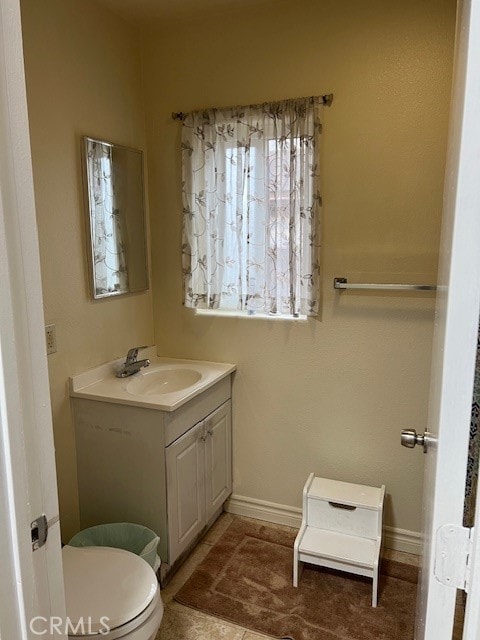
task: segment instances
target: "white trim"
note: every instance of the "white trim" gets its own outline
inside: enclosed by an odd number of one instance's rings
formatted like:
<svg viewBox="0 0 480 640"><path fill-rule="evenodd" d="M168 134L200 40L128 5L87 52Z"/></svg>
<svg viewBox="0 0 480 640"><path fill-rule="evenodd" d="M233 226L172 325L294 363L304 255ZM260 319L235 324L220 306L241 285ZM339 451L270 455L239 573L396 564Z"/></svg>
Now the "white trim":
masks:
<svg viewBox="0 0 480 640"><path fill-rule="evenodd" d="M0 0L0 172L0 488L0 529L1 541L0 564L0 621L2 638L20 640L32 638L28 622L35 616L65 616L59 523L52 527L45 546L32 553L30 522L43 513L50 520L58 518L58 504L45 341L39 253L35 209L23 57L20 7L19 0Z"/></svg>
<svg viewBox="0 0 480 640"><path fill-rule="evenodd" d="M415 639L420 640L452 640L456 605L456 589L439 581L436 574L437 556L436 535L446 525L462 526L475 364L477 345L480 298L480 188L478 178L478 159L480 155L480 0L459 0L457 4L457 20L451 109L447 153L438 275L438 288L432 356L428 420L421 426L429 431L424 478L423 515L425 547L417 608ZM472 636L464 634L464 638L479 638L478 629Z"/></svg>
<svg viewBox="0 0 480 640"><path fill-rule="evenodd" d="M6 396L3 375L3 361L0 338L0 532L2 543L0 547L0 563L2 570L0 577L0 634L7 638L26 638L27 634L25 614L28 598L33 598L28 589L29 582L34 583L33 569L24 562L24 555L27 548L24 540L22 547L19 532L23 524L15 502L15 488L20 485L26 493L26 481L23 467L15 471L12 466L12 449L18 442L11 442L6 413ZM2 266L0 257L0 285L2 282ZM0 223L2 214L2 204L0 199ZM3 247L0 242L0 252ZM0 228L0 241L2 233Z"/></svg>
<svg viewBox="0 0 480 640"><path fill-rule="evenodd" d="M243 496L233 494L225 505L225 510L230 513L253 518L277 524L290 526L299 529L302 521L302 509Z"/></svg>
<svg viewBox="0 0 480 640"><path fill-rule="evenodd" d="M302 508L290 506L233 494L225 505L225 510L231 514L249 517L264 521L293 527L299 529L302 521ZM389 526L384 526L383 534L384 546L387 548L416 555L421 555L423 546L421 533Z"/></svg>
<svg viewBox="0 0 480 640"><path fill-rule="evenodd" d="M197 309L195 311L195 315L200 316L220 317L227 318L235 318L265 320L269 320L277 322L281 321L307 323L309 318L305 315L294 316L285 314L279 314L279 315L264 313L251 313L232 310L218 309Z"/></svg>
<svg viewBox="0 0 480 640"><path fill-rule="evenodd" d="M423 552L423 535L419 532L388 526L383 527L383 534L384 546L387 548L412 554L421 556Z"/></svg>

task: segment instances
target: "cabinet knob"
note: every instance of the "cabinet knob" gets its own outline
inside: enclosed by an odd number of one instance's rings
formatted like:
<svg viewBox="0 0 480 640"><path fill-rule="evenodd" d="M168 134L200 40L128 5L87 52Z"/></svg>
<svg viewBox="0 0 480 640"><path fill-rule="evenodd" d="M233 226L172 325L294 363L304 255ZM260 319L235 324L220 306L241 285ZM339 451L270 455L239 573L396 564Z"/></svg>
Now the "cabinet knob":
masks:
<svg viewBox="0 0 480 640"><path fill-rule="evenodd" d="M212 429L208 429L207 432L207 433L209 436L213 436L213 431Z"/></svg>
<svg viewBox="0 0 480 640"><path fill-rule="evenodd" d="M201 436L200 439L203 442L205 442L207 437L205 434Z"/></svg>

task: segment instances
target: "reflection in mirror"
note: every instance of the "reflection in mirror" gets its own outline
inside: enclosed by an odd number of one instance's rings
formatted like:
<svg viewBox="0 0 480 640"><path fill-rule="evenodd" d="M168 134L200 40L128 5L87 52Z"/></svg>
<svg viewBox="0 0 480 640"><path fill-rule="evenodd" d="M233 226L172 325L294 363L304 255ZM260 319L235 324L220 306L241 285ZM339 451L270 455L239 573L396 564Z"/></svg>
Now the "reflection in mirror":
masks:
<svg viewBox="0 0 480 640"><path fill-rule="evenodd" d="M90 138L84 137L84 161L85 166L87 215L90 243L88 252L90 257L93 294L95 299L142 291L148 289L148 278L143 174L143 153L139 150L130 149Z"/></svg>

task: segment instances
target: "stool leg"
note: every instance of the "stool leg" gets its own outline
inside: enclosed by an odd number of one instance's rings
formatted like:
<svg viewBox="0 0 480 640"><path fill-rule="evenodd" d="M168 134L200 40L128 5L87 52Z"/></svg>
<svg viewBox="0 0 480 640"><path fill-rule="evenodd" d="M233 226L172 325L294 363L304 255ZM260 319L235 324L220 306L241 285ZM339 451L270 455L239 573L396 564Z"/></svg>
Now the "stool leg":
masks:
<svg viewBox="0 0 480 640"><path fill-rule="evenodd" d="M294 587L298 587L298 575L299 565L298 552L295 548L294 554L293 569L293 585Z"/></svg>
<svg viewBox="0 0 480 640"><path fill-rule="evenodd" d="M374 572L373 578L372 597L372 607L377 607L378 593L378 567L377 567Z"/></svg>
<svg viewBox="0 0 480 640"><path fill-rule="evenodd" d="M299 560L299 555L297 550L294 551L293 574L293 586L298 588L298 583L300 579L303 572L303 562Z"/></svg>

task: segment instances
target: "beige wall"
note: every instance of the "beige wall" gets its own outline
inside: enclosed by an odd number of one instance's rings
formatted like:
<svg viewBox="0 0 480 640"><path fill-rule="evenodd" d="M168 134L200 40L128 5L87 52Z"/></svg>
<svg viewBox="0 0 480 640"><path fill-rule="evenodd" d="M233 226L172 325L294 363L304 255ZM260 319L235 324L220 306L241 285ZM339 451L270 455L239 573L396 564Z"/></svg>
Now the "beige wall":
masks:
<svg viewBox="0 0 480 640"><path fill-rule="evenodd" d="M156 341L162 355L230 361L238 364L234 390L234 494L300 507L301 489L309 472L343 480L388 486L387 524L409 530L420 530L423 459L421 452L399 447L400 429L413 426L421 430L426 426L434 300L430 294L335 294L332 289L333 276L347 276L353 281L434 281L436 276L455 11L455 0L404 0L395 2L346 0L301 0L233 13L221 13L151 28L143 49L151 207ZM196 317L181 305L180 229L181 219L179 144L180 125L170 119L170 112L324 93L335 93L334 105L325 111L322 159L324 215L323 232L323 317L304 324L258 320Z"/></svg>
<svg viewBox="0 0 480 640"><path fill-rule="evenodd" d="M334 276L346 275L353 280L434 281L436 268L455 10L455 0L406 0L386 3L379 0L300 0L294 4L277 0L240 13L218 13L152 27L142 35L151 212L155 334L161 354L237 362L239 368L235 381L234 492L240 495L299 507L301 488L309 471L349 481L388 485L387 523L415 531L420 529L422 454L399 448L399 429L426 424L433 304L430 294L335 295L330 284ZM63 538L67 540L79 527L73 430L66 386L68 376L122 354L133 344L154 343L151 293L93 303L87 290L79 139L84 133L136 147L145 147L139 44L132 27L90 0L22 0L27 80L46 321L56 323L58 352L49 358ZM333 106L325 111L322 157L324 214L323 235L323 317L304 324L256 320L196 317L181 306L179 124L170 120L171 111L254 102L330 92L336 94Z"/></svg>
<svg viewBox="0 0 480 640"><path fill-rule="evenodd" d="M85 246L80 157L80 137L85 134L140 148L145 147L144 118L140 81L140 57L137 37L128 25L90 0L22 0L22 11L29 111L38 224L39 228L45 320L56 324L58 353L48 356L56 451L62 535L65 542L78 530L78 502L73 428L67 390L68 376L122 355L133 345L153 343L152 296L148 293L96 302L91 301L87 288Z"/></svg>

